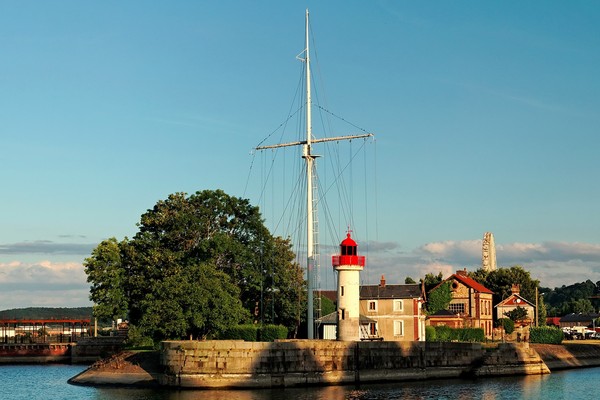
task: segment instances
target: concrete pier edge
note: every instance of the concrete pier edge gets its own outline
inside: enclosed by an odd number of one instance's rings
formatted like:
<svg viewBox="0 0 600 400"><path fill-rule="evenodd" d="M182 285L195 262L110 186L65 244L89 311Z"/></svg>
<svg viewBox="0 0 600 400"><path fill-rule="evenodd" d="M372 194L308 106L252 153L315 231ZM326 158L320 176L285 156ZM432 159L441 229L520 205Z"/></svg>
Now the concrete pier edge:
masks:
<svg viewBox="0 0 600 400"><path fill-rule="evenodd" d="M476 378L513 375L531 375L546 374L555 369L600 366L600 344L570 346L566 345L540 345L525 343L505 343L489 346L477 343L395 342L350 342L297 340L269 343L234 341L175 341L163 342L161 346L159 371L149 371L145 374L139 374L86 370L69 381L74 384L93 385L117 385L132 386L155 385L184 389L264 388L330 385L350 385L360 383L415 381L430 379L461 378Z"/></svg>

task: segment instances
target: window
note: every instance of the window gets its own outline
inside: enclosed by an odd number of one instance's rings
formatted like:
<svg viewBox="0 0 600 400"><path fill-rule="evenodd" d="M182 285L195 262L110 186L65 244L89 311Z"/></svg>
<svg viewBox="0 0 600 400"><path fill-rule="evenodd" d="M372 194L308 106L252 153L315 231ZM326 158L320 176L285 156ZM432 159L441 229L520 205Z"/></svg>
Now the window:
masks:
<svg viewBox="0 0 600 400"><path fill-rule="evenodd" d="M404 329L403 328L404 322L400 320L394 320L394 326L393 324L394 332L394 336L402 336L405 334L403 333Z"/></svg>
<svg viewBox="0 0 600 400"><path fill-rule="evenodd" d="M345 320L345 309L341 309L341 319L344 320Z"/></svg>
<svg viewBox="0 0 600 400"><path fill-rule="evenodd" d="M403 311L403 301L401 300L394 300L393 303L393 311L395 312L399 312Z"/></svg>
<svg viewBox="0 0 600 400"><path fill-rule="evenodd" d="M368 308L369 312L376 312L377 310L377 301L373 300L372 300L368 302Z"/></svg>
<svg viewBox="0 0 600 400"><path fill-rule="evenodd" d="M377 336L377 332L376 323L369 323L369 335L372 336Z"/></svg>
<svg viewBox="0 0 600 400"><path fill-rule="evenodd" d="M344 286L341 286L341 291L340 295L343 296L344 296Z"/></svg>
<svg viewBox="0 0 600 400"><path fill-rule="evenodd" d="M457 314L464 314L465 312L465 304L463 303L454 303L449 305L449 310L454 313Z"/></svg>

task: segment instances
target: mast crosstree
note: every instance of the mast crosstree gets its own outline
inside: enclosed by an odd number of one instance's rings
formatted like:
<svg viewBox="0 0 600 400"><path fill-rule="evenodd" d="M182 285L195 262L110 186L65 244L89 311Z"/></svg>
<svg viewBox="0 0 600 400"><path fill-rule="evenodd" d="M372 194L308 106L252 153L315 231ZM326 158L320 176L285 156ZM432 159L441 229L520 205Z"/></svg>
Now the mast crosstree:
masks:
<svg viewBox="0 0 600 400"><path fill-rule="evenodd" d="M320 156L312 154L312 144L318 143L348 140L370 137L375 136L371 133L324 138L313 138L312 131L312 109L311 86L310 54L309 43L309 12L307 8L306 13L305 42L305 50L299 54L304 54L304 59L299 56L297 58L306 63L306 140L270 145L256 147L255 150L262 150L294 146L302 146L302 158L304 158L306 166L306 190L307 196L306 200L307 253L307 319L308 339L314 339L314 296L314 269L317 264L317 255L315 251L317 232L316 233L317 209L314 199L314 187L313 183L315 164L315 159Z"/></svg>

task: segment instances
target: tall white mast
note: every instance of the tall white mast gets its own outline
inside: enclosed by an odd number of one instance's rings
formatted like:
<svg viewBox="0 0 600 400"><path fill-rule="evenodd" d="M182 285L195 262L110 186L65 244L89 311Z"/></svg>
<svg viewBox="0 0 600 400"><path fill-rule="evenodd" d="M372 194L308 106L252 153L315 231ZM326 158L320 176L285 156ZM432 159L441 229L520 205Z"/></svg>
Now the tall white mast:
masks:
<svg viewBox="0 0 600 400"><path fill-rule="evenodd" d="M302 145L303 147L303 155L306 165L307 196L306 200L307 212L306 220L307 236L307 334L309 339L314 339L314 298L313 276L315 264L314 245L315 228L314 223L314 216L317 211L313 201L313 179L314 161L317 156L311 154L311 144L316 143L355 139L369 137L374 135L369 133L365 134L316 139L312 139L312 125L311 114L312 110L311 87L310 55L309 48L309 12L307 8L306 13L305 42L304 58L299 58L306 63L306 140L302 141L263 146L256 147L255 150L260 150Z"/></svg>
<svg viewBox="0 0 600 400"><path fill-rule="evenodd" d="M314 312L313 307L314 303L313 296L314 291L313 284L313 275L315 263L314 257L313 206L313 185L312 187L314 158L311 152L312 126L311 113L312 109L311 88L309 37L309 12L307 8L306 12L305 45L306 79L306 142L303 146L303 157L306 162L307 202L307 280L308 286L307 309L307 335L309 339L314 339Z"/></svg>

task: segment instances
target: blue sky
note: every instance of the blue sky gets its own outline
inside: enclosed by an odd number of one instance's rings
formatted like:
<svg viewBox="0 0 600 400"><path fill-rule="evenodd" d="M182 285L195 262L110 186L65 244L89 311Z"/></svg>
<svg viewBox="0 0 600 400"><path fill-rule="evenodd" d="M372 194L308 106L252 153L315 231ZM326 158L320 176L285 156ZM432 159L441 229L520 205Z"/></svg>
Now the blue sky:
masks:
<svg viewBox="0 0 600 400"><path fill-rule="evenodd" d="M476 269L481 260L481 240L485 231L494 232L500 266L523 265L546 287L600 279L600 187L597 183L600 118L600 4L592 1L418 2L379 1L271 2L164 2L1 2L0 20L0 117L2 208L0 218L0 309L15 307L88 305L88 290L81 262L103 238L132 236L142 213L170 193L219 188L261 205L260 156L248 153L288 116L301 65L295 58L304 46L304 11L309 8L318 58L317 70L324 84L327 109L377 136L362 153L356 143L341 154L358 153L369 171L363 188L351 187L355 237L370 260L362 280L374 284L383 273L391 284L439 271L448 274L459 268ZM323 237L323 269L329 271L327 258L338 239ZM275 205L264 204L268 227L276 225ZM333 217L340 241L348 221ZM360 160L350 171L358 182L363 171ZM286 165L292 166L294 157L286 155ZM336 210L335 199L327 200L331 208Z"/></svg>

